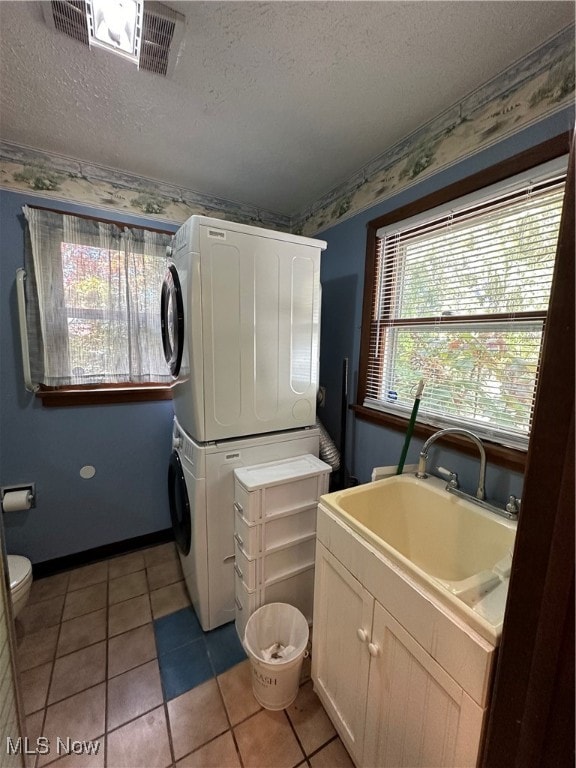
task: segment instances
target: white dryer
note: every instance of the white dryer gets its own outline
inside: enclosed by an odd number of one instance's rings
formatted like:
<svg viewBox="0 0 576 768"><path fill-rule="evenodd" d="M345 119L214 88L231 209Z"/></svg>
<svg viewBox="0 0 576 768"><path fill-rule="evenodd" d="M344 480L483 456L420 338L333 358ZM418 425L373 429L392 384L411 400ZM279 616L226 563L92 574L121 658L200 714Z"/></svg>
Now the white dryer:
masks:
<svg viewBox="0 0 576 768"><path fill-rule="evenodd" d="M298 428L314 425L318 381L320 302L320 254L327 244L322 241L201 216L192 216L176 233L162 290L162 327L164 352L174 378L173 391L174 410L180 426L199 443Z"/></svg>
<svg viewBox="0 0 576 768"><path fill-rule="evenodd" d="M173 528L187 586L195 611L204 630L209 630L235 619L234 546L234 469L241 467L308 454L319 455L319 429L312 428L202 445L191 439L175 418L173 429L173 449L169 465L168 480L170 508Z"/></svg>

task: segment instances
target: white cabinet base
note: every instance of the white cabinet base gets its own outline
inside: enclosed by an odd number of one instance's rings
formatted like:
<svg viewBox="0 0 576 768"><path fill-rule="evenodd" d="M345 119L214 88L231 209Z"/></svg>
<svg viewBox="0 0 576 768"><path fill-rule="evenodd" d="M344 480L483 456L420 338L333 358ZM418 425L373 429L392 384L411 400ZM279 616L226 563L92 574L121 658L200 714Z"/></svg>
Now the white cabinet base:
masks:
<svg viewBox="0 0 576 768"><path fill-rule="evenodd" d="M370 659L365 647L359 639L358 632L369 631L372 623L373 598L362 586L321 544L317 543L315 582L315 595L321 595L320 600L315 602L312 662L312 673L315 689L353 759L357 762L362 754L365 722L366 698Z"/></svg>
<svg viewBox="0 0 576 768"><path fill-rule="evenodd" d="M312 677L316 691L355 764L360 768L473 768L477 764L483 726L487 710L490 677L494 654L481 637L475 638L457 622L447 636L446 623L452 621L444 608L435 606L420 593L415 603L403 608L402 623L382 603L389 593L391 606L397 604L398 592L378 591L378 600L362 583L364 574L373 572L374 551L363 551L364 544L352 531L346 552L351 553L345 566L329 549L341 536L342 522L337 520L340 530L330 530L330 515L319 505L319 538L316 549ZM420 611L431 617L432 642L427 634L422 639L412 629L421 625ZM445 658L443 639L449 635L453 654L447 670L439 661ZM460 661L474 658L473 673ZM379 555L385 583L386 560ZM357 573L351 572L349 563L357 563ZM409 615L415 612L417 618L412 622Z"/></svg>
<svg viewBox="0 0 576 768"><path fill-rule="evenodd" d="M377 650L371 658L366 714L366 731L363 764L367 766L392 766L399 768L438 768L475 766L483 719L483 710L462 689L393 618L379 603L375 601L371 643Z"/></svg>

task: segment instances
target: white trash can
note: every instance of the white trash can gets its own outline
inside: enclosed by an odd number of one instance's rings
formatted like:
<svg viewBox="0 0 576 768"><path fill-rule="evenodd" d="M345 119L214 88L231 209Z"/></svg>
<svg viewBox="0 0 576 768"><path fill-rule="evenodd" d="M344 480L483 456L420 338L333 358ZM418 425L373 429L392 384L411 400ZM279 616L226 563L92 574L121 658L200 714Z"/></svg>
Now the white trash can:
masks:
<svg viewBox="0 0 576 768"><path fill-rule="evenodd" d="M307 648L309 633L308 622L302 613L291 605L284 603L271 603L258 608L248 619L245 630L244 645L251 661L253 693L258 702L265 708L271 710L280 710L289 706L297 697L303 660L308 655Z"/></svg>

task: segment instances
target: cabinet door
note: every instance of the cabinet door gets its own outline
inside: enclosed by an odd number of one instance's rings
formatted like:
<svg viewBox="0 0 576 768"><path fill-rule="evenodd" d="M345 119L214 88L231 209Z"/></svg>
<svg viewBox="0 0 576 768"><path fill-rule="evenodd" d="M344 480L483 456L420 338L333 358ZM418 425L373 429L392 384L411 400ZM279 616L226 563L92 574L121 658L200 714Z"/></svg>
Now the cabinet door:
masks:
<svg viewBox="0 0 576 768"><path fill-rule="evenodd" d="M366 708L366 697L370 659L366 646L370 636L374 599L350 573L318 541L317 546L312 661L312 676L316 690L348 750L357 764L361 764L362 758Z"/></svg>
<svg viewBox="0 0 576 768"><path fill-rule="evenodd" d="M366 733L363 765L373 766L442 768L472 766L476 765L484 712L380 604L375 602L374 619L371 643L367 646L371 656L370 675L366 721Z"/></svg>

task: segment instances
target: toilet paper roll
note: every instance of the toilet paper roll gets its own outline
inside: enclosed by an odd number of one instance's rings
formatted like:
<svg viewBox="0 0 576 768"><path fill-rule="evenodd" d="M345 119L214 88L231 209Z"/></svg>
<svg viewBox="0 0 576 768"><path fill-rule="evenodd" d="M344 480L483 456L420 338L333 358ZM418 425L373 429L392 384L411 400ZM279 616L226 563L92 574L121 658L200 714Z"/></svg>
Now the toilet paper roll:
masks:
<svg viewBox="0 0 576 768"><path fill-rule="evenodd" d="M28 490L20 490L18 491L14 491L8 492L3 496L2 505L4 512L23 511L31 508L32 500L32 493Z"/></svg>

